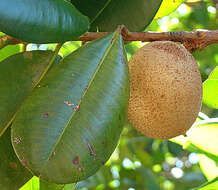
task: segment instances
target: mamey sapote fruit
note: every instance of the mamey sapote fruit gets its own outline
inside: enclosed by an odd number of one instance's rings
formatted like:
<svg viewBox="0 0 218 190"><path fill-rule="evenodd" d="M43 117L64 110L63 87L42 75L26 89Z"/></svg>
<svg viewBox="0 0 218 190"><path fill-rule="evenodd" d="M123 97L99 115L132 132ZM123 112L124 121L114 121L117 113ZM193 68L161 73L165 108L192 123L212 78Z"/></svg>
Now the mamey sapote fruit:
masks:
<svg viewBox="0 0 218 190"><path fill-rule="evenodd" d="M131 58L129 62L130 76L130 98L128 114L128 118L131 124L139 131L146 136L157 139L168 139L182 134L184 135L196 119L201 107L202 97L202 85L201 76L196 62L193 56L185 48L185 47L174 42L166 41L157 41L148 44L138 50Z"/></svg>

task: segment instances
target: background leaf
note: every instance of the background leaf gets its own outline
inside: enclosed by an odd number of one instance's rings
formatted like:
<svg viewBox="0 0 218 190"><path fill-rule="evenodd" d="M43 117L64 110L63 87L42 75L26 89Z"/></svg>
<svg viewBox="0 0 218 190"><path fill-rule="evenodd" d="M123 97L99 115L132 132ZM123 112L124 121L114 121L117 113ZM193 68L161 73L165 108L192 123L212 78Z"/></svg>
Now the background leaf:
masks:
<svg viewBox="0 0 218 190"><path fill-rule="evenodd" d="M157 19L168 15L177 9L185 0L163 0L163 1L156 15L155 14L155 19Z"/></svg>
<svg viewBox="0 0 218 190"><path fill-rule="evenodd" d="M218 89L217 91L218 87L218 65L212 72L209 77L203 84L203 102L207 104L209 106L214 107L212 108L218 109Z"/></svg>
<svg viewBox="0 0 218 190"><path fill-rule="evenodd" d="M187 131L187 136L185 137L182 135L178 136L169 140L180 145L186 150L193 152L196 152L200 154L203 154L211 159L215 161L218 161L217 153L217 149L216 146L213 146L217 143L215 138L212 137L217 135L217 122L218 120L215 118L209 118L204 114L199 114L201 119L205 118L205 120L200 120L200 119L194 123L192 127Z"/></svg>
<svg viewBox="0 0 218 190"><path fill-rule="evenodd" d="M218 79L218 66L216 66L214 70L213 70L209 76L209 79Z"/></svg>
<svg viewBox="0 0 218 190"><path fill-rule="evenodd" d="M6 58L14 54L21 52L21 45L19 44L15 45L10 45L6 47L4 47L4 48L0 50L0 62ZM0 36L6 35L4 33L0 32Z"/></svg>
<svg viewBox="0 0 218 190"><path fill-rule="evenodd" d="M21 188L18 190L59 190L64 189L62 188L66 185L63 185L53 184L38 178L38 177L35 176L31 179ZM72 189L73 188L69 189L72 190Z"/></svg>
<svg viewBox="0 0 218 190"><path fill-rule="evenodd" d="M216 146L218 143L218 119L212 119L210 120L205 120L201 122L196 122L194 126L187 132L187 135L192 144L193 144L200 149L213 155L217 157L218 157L218 147Z"/></svg>
<svg viewBox="0 0 218 190"><path fill-rule="evenodd" d="M89 23L88 19L84 16L71 4L67 1L63 0L21 0L1 0L0 9L0 25L1 31L18 39L23 41L35 43L48 43L63 42L68 41L74 39L78 37L87 31L89 27Z"/></svg>
<svg viewBox="0 0 218 190"><path fill-rule="evenodd" d="M215 161L206 156L207 155L202 154L200 155L200 159L199 163L201 168L208 180L209 181L213 180L214 178L218 177L218 162Z"/></svg>
<svg viewBox="0 0 218 190"><path fill-rule="evenodd" d="M32 176L32 174L23 166L22 165L15 154L11 142L11 138L10 133L11 129L9 127L2 137L0 137L0 185L0 189L3 190L16 190L26 183Z"/></svg>
<svg viewBox="0 0 218 190"><path fill-rule="evenodd" d="M118 0L120 1L114 0L105 0L103 1L91 0L72 0L71 2L84 14L91 18L91 30L94 31L98 30L99 31L114 31L118 25L124 24L130 31L140 31L144 30L147 25L151 22L157 11L162 1L163 0Z"/></svg>
<svg viewBox="0 0 218 190"><path fill-rule="evenodd" d="M1 114L0 121L0 136L4 132L22 103L27 96L33 88L34 84L39 78L41 74L44 70L48 64L50 59L53 54L51 51L34 51L30 52L26 52L17 54L10 57L1 62L0 63L0 116Z"/></svg>
<svg viewBox="0 0 218 190"><path fill-rule="evenodd" d="M21 188L19 189L22 190L40 190L40 182L38 177L35 176L30 180Z"/></svg>
<svg viewBox="0 0 218 190"><path fill-rule="evenodd" d="M8 57L17 53L21 52L21 45L19 44L15 45L10 45L0 50L0 61L1 61Z"/></svg>
<svg viewBox="0 0 218 190"><path fill-rule="evenodd" d="M59 184L64 183L70 183L84 179L93 174L107 161L114 150L116 146L126 118L129 94L128 67L126 63L126 57L120 32L120 31L93 42L86 44L63 59L60 63L53 67L40 83L40 88L35 88L31 94L25 101L18 113L14 122L12 132L12 139L22 138L20 143L13 143L20 160L24 159L29 169L36 175L48 181Z"/></svg>
<svg viewBox="0 0 218 190"><path fill-rule="evenodd" d="M101 13L110 1L111 0L100 0L102 1L96 0L71 0L71 3L77 8L85 15L89 17L91 21L92 22L97 15Z"/></svg>

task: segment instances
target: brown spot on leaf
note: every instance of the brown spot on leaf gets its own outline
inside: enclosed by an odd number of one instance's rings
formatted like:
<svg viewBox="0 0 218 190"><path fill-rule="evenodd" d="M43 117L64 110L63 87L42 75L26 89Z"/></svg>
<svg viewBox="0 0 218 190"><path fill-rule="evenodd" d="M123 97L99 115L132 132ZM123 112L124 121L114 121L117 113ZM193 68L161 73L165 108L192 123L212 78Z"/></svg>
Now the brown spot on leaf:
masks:
<svg viewBox="0 0 218 190"><path fill-rule="evenodd" d="M13 142L16 144L19 144L21 142L21 138L17 137L15 137Z"/></svg>
<svg viewBox="0 0 218 190"><path fill-rule="evenodd" d="M76 111L80 109L80 107L77 103L76 105L73 109L73 111Z"/></svg>
<svg viewBox="0 0 218 190"><path fill-rule="evenodd" d="M72 160L74 161L72 161L74 165L79 165L79 157L77 156Z"/></svg>
<svg viewBox="0 0 218 190"><path fill-rule="evenodd" d="M78 170L78 171L82 172L83 170L83 169L80 164L79 161L80 163L79 158L80 157L76 156L75 157L72 162L73 162L73 164L77 166Z"/></svg>
<svg viewBox="0 0 218 190"><path fill-rule="evenodd" d="M69 106L74 106L74 103L66 101L64 101L65 104Z"/></svg>
<svg viewBox="0 0 218 190"><path fill-rule="evenodd" d="M24 156L21 160L21 164L24 166L27 166L27 163L25 159L24 160Z"/></svg>
<svg viewBox="0 0 218 190"><path fill-rule="evenodd" d="M4 181L7 182L9 181L9 178L4 178Z"/></svg>
<svg viewBox="0 0 218 190"><path fill-rule="evenodd" d="M92 146L89 142L87 138L86 140L85 140L87 145L90 152L90 156L93 156L95 161L96 160L97 160L101 162L102 164L103 162L102 161L94 151L93 147Z"/></svg>
<svg viewBox="0 0 218 190"><path fill-rule="evenodd" d="M49 114L47 113L46 112L43 116L44 118L48 118Z"/></svg>
<svg viewBox="0 0 218 190"><path fill-rule="evenodd" d="M10 162L9 164L12 169L16 169L17 168L17 164L14 162Z"/></svg>
<svg viewBox="0 0 218 190"><path fill-rule="evenodd" d="M93 147L92 146L86 138L86 143L90 152L90 156L98 157L97 156L97 155L94 151Z"/></svg>

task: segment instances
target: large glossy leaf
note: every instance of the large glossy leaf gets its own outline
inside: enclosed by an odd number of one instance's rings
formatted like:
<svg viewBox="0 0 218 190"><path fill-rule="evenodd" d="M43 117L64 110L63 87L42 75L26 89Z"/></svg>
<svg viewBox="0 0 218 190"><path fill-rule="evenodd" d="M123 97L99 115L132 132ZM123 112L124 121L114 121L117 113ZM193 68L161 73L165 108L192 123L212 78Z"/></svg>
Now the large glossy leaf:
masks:
<svg viewBox="0 0 218 190"><path fill-rule="evenodd" d="M209 106L214 107L212 108L218 109L218 66L217 66L210 75L208 79L203 83L203 102L207 104Z"/></svg>
<svg viewBox="0 0 218 190"><path fill-rule="evenodd" d="M157 19L168 15L177 9L185 0L163 0L163 1L156 15L155 14L155 19Z"/></svg>
<svg viewBox="0 0 218 190"><path fill-rule="evenodd" d="M91 19L91 30L96 31L97 29L100 31L113 31L119 25L123 24L131 31L140 31L144 30L147 25L151 22L157 11L162 1L163 0L104 0L100 1L94 0L70 0L83 14L88 15Z"/></svg>
<svg viewBox="0 0 218 190"><path fill-rule="evenodd" d="M11 131L9 127L6 132L4 134L0 139L0 189L3 190L16 190L19 188L29 180L32 176L32 175L20 162L14 152L11 142L11 137L10 133Z"/></svg>
<svg viewBox="0 0 218 190"><path fill-rule="evenodd" d="M7 34L12 36L16 38L27 42L38 43L65 42L76 38L87 31L89 27L89 23L88 19L77 10L72 4L65 0L5 0L1 0L0 7L0 30Z"/></svg>
<svg viewBox="0 0 218 190"><path fill-rule="evenodd" d="M0 135L3 133L11 122L15 114L19 108L23 101L28 95L39 78L41 74L48 65L50 59L53 54L52 51L35 51L31 52L26 52L17 54L10 57L1 62L0 63L0 117Z"/></svg>
<svg viewBox="0 0 218 190"><path fill-rule="evenodd" d="M50 182L59 184L64 183L70 183L84 179L93 174L107 161L114 150L116 146L125 121L128 104L129 93L128 68L121 35L120 30L115 33L93 42L85 45L65 58L48 73L40 83L40 88L35 88L29 97L27 98L16 116L12 129L12 139L23 139L18 143L13 143L20 160L25 160L26 166L36 175Z"/></svg>

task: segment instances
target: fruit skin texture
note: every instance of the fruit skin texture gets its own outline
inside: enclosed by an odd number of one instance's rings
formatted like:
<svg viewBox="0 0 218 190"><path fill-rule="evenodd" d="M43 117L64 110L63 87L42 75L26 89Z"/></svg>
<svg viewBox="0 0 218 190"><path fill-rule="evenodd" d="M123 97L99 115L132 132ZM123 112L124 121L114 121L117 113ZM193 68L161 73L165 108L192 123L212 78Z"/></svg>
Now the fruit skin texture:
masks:
<svg viewBox="0 0 218 190"><path fill-rule="evenodd" d="M190 128L192 124L196 119L201 107L202 99L202 82L200 73L198 69L198 66L194 58L185 48L185 47L174 42L166 41L156 41L142 47L132 56L129 62L130 76L130 98L128 114L128 118L131 124L139 131L146 136L156 139L168 139L182 134L185 135L186 131Z"/></svg>

